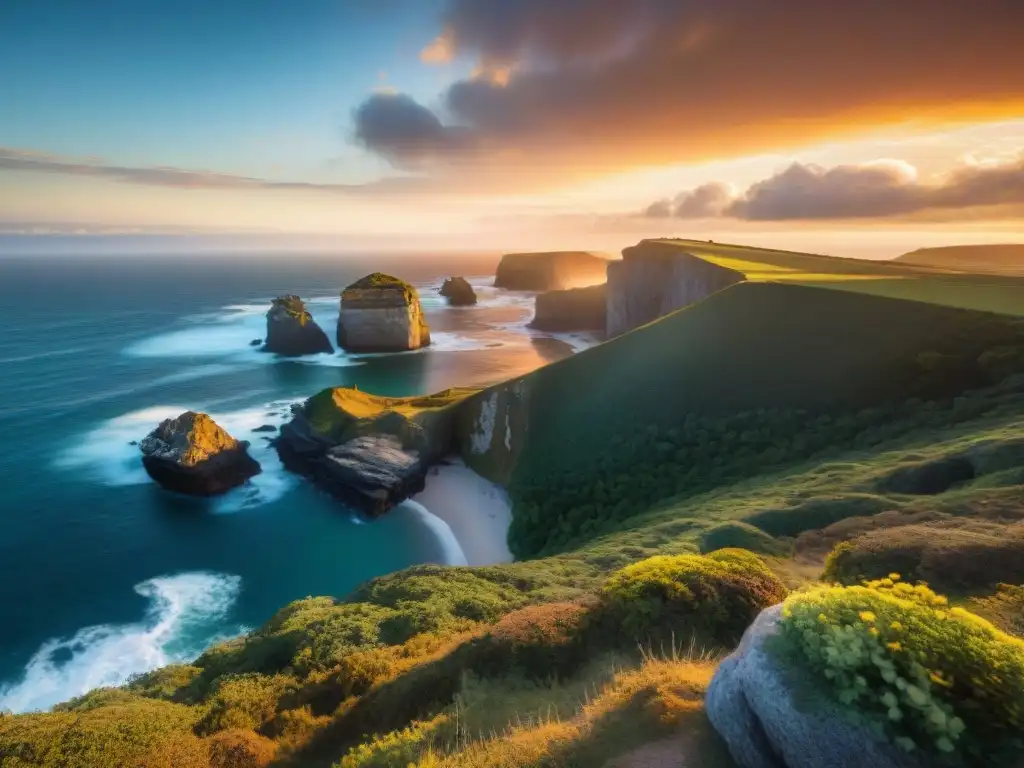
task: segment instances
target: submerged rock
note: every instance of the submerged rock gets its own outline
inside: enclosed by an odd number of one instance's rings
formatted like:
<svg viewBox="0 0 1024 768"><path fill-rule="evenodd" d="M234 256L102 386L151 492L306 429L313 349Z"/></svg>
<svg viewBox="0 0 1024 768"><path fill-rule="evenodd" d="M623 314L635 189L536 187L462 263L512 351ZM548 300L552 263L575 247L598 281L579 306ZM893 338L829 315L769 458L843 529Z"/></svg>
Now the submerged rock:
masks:
<svg viewBox="0 0 1024 768"><path fill-rule="evenodd" d="M236 440L206 414L188 411L173 419L166 419L140 442L143 465L152 479L168 490L196 496L210 496L223 493L241 484L261 471L260 465L247 454L248 442Z"/></svg>
<svg viewBox="0 0 1024 768"><path fill-rule="evenodd" d="M511 290L536 291L546 291L570 288L606 282L608 260L586 252L570 251L558 252L516 253L503 255L496 271L494 286Z"/></svg>
<svg viewBox="0 0 1024 768"><path fill-rule="evenodd" d="M270 424L266 424L252 429L251 431L255 433L261 433L276 432L278 427Z"/></svg>
<svg viewBox="0 0 1024 768"><path fill-rule="evenodd" d="M464 277L458 276L446 278L439 292L443 296L448 300L448 304L454 306L468 306L477 304L477 297L472 287Z"/></svg>
<svg viewBox="0 0 1024 768"><path fill-rule="evenodd" d="M430 344L429 329L415 287L395 277L381 273L373 273L348 286L342 293L336 339L341 348L354 352L392 352L413 350Z"/></svg>
<svg viewBox="0 0 1024 768"><path fill-rule="evenodd" d="M287 356L297 356L322 353L333 353L333 348L327 336L314 320L306 309L303 301L297 295L287 295L274 299L266 317L267 321L267 337L264 347L265 351Z"/></svg>
<svg viewBox="0 0 1024 768"><path fill-rule="evenodd" d="M601 331L605 330L606 304L606 284L601 284L587 287L566 290L548 291L537 296L535 302L535 315L529 327L549 331L579 331L588 330Z"/></svg>
<svg viewBox="0 0 1024 768"><path fill-rule="evenodd" d="M258 347L263 345L263 340L258 338L254 339L250 342L250 346L254 347Z"/></svg>
<svg viewBox="0 0 1024 768"><path fill-rule="evenodd" d="M739 647L720 664L706 694L705 709L709 720L726 743L733 758L741 768L924 768L919 761L886 742L879 741L865 728L852 722L832 701L813 695L813 681L803 679L803 671L782 667L766 648L766 643L777 634L781 604L764 610L745 633Z"/></svg>

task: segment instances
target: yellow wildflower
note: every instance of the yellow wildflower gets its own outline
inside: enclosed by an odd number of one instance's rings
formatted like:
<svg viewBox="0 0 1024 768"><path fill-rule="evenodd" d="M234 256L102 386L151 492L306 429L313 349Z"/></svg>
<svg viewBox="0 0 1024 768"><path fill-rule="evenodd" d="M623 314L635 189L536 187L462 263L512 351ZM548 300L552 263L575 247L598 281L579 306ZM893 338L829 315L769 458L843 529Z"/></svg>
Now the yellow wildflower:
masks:
<svg viewBox="0 0 1024 768"><path fill-rule="evenodd" d="M887 644L887 646L892 652L897 652L903 649L899 641L894 641Z"/></svg>
<svg viewBox="0 0 1024 768"><path fill-rule="evenodd" d="M870 623L875 621L876 617L874 613L870 611L861 611L859 614L860 620L866 623Z"/></svg>
<svg viewBox="0 0 1024 768"><path fill-rule="evenodd" d="M888 578L894 582L898 581L901 577L899 573L889 573Z"/></svg>
<svg viewBox="0 0 1024 768"><path fill-rule="evenodd" d="M898 621L893 621L890 626L893 630L898 632L903 630L903 625Z"/></svg>
<svg viewBox="0 0 1024 768"><path fill-rule="evenodd" d="M869 628L869 633L874 636L878 636L879 632L877 628L873 626Z"/></svg>

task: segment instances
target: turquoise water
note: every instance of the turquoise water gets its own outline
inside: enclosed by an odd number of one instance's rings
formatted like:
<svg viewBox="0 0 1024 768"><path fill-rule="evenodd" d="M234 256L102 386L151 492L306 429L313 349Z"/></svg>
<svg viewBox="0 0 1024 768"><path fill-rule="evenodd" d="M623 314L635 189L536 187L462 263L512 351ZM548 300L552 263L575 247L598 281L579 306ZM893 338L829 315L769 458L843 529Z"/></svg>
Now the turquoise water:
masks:
<svg viewBox="0 0 1024 768"><path fill-rule="evenodd" d="M213 640L259 625L289 601L309 595L343 595L365 579L417 563L442 561L451 556L432 526L405 510L367 524L282 469L257 426L282 423L291 403L328 386L349 385L390 396L423 393L455 384L485 383L512 376L571 353L566 343L527 331L533 297L486 288L488 263L441 258L396 260L194 255L187 257L0 258L0 682L0 711L44 708L98 685L120 683L130 674L194 656ZM316 319L333 338L339 287L379 267L419 284L436 345L424 352L365 357L329 356L284 360L258 352L248 342L264 335L264 314L271 296L292 291L306 298ZM265 470L248 485L213 501L170 496L148 481L133 445L163 418L188 408L208 411L236 437L252 441L251 451ZM474 309L447 308L435 295L440 279L451 273L478 275L482 304Z"/></svg>

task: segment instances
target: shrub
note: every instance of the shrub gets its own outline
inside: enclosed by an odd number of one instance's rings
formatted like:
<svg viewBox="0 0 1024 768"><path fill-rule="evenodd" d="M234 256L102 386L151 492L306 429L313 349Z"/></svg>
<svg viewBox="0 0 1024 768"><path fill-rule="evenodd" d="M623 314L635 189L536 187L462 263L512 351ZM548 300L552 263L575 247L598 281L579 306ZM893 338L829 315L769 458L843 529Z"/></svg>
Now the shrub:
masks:
<svg viewBox="0 0 1024 768"><path fill-rule="evenodd" d="M294 679L281 675L270 676L254 674L221 677L208 700L210 708L197 727L197 732L204 736L218 731L232 729L258 729L275 715L279 699L287 692L295 689L296 685Z"/></svg>
<svg viewBox="0 0 1024 768"><path fill-rule="evenodd" d="M705 554L727 548L740 548L766 555L785 555L785 547L771 536L760 529L747 523L735 521L723 523L708 529L701 536L699 545L701 553Z"/></svg>
<svg viewBox="0 0 1024 768"><path fill-rule="evenodd" d="M865 494L851 494L818 497L788 508L763 510L745 518L746 522L772 536L797 536L805 531L821 529L851 517L865 517L872 516L893 508L896 504L882 497Z"/></svg>
<svg viewBox="0 0 1024 768"><path fill-rule="evenodd" d="M910 525L870 532L850 542L840 543L826 559L825 579L852 585L866 579L879 579L892 572L902 573L907 580L924 581L942 591L958 593L983 588L991 588L1000 583L1024 584L1024 531L1019 527L988 526L983 530L971 530L943 525Z"/></svg>
<svg viewBox="0 0 1024 768"><path fill-rule="evenodd" d="M274 742L248 729L230 729L218 733L205 740L210 752L210 768L263 768L271 763L275 755L276 749Z"/></svg>
<svg viewBox="0 0 1024 768"><path fill-rule="evenodd" d="M192 685L203 671L198 667L186 665L170 665L144 674L133 676L129 681L126 688L131 691L150 698L157 698L186 703L191 703Z"/></svg>
<svg viewBox="0 0 1024 768"><path fill-rule="evenodd" d="M755 554L733 548L708 555L655 556L623 568L611 576L601 590L603 617L608 628L616 627L631 640L645 640L653 637L664 641L673 633L681 639L690 634L715 643L730 644L736 641L762 609L783 600L786 588Z"/></svg>
<svg viewBox="0 0 1024 768"><path fill-rule="evenodd" d="M809 672L852 717L906 751L925 753L931 760L956 765L1008 765L1024 745L1020 735L1024 720L1024 643L1001 632L986 621L960 608L949 608L946 600L923 585L900 583L896 574L889 578L851 587L821 587L790 596L784 603L778 647L796 665Z"/></svg>

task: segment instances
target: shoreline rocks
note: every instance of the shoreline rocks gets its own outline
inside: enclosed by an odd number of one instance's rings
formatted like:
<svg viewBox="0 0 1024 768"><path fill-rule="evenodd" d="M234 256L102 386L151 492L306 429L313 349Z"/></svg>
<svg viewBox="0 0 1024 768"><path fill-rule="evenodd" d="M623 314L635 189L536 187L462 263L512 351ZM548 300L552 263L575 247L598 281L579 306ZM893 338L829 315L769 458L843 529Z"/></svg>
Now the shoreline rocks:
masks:
<svg viewBox="0 0 1024 768"><path fill-rule="evenodd" d="M340 313L336 332L338 345L349 352L394 352L414 350L430 344L429 329L415 287L395 277L381 273L373 273L346 287L341 295Z"/></svg>
<svg viewBox="0 0 1024 768"><path fill-rule="evenodd" d="M501 259L496 271L494 286L510 290L537 291L559 290L601 283L607 281L608 260L590 253L577 251L521 253L504 254Z"/></svg>
<svg viewBox="0 0 1024 768"><path fill-rule="evenodd" d="M539 330L559 332L566 331L604 331L606 323L606 283L582 288L550 291L538 295L535 300L535 315L529 326Z"/></svg>
<svg viewBox="0 0 1024 768"><path fill-rule="evenodd" d="M249 478L261 472L260 464L247 454L248 442L236 440L206 414L187 411L176 418L164 420L139 444L143 465L150 477L167 490L195 496L209 496L218 495L246 482Z"/></svg>
<svg viewBox="0 0 1024 768"><path fill-rule="evenodd" d="M446 298L450 306L470 306L477 304L477 297L472 287L464 277L458 276L446 278L438 293Z"/></svg>
<svg viewBox="0 0 1024 768"><path fill-rule="evenodd" d="M325 333L310 315L300 297L291 294L275 298L266 316L268 333L262 350L284 356L298 356L323 353L333 353L334 349Z"/></svg>

